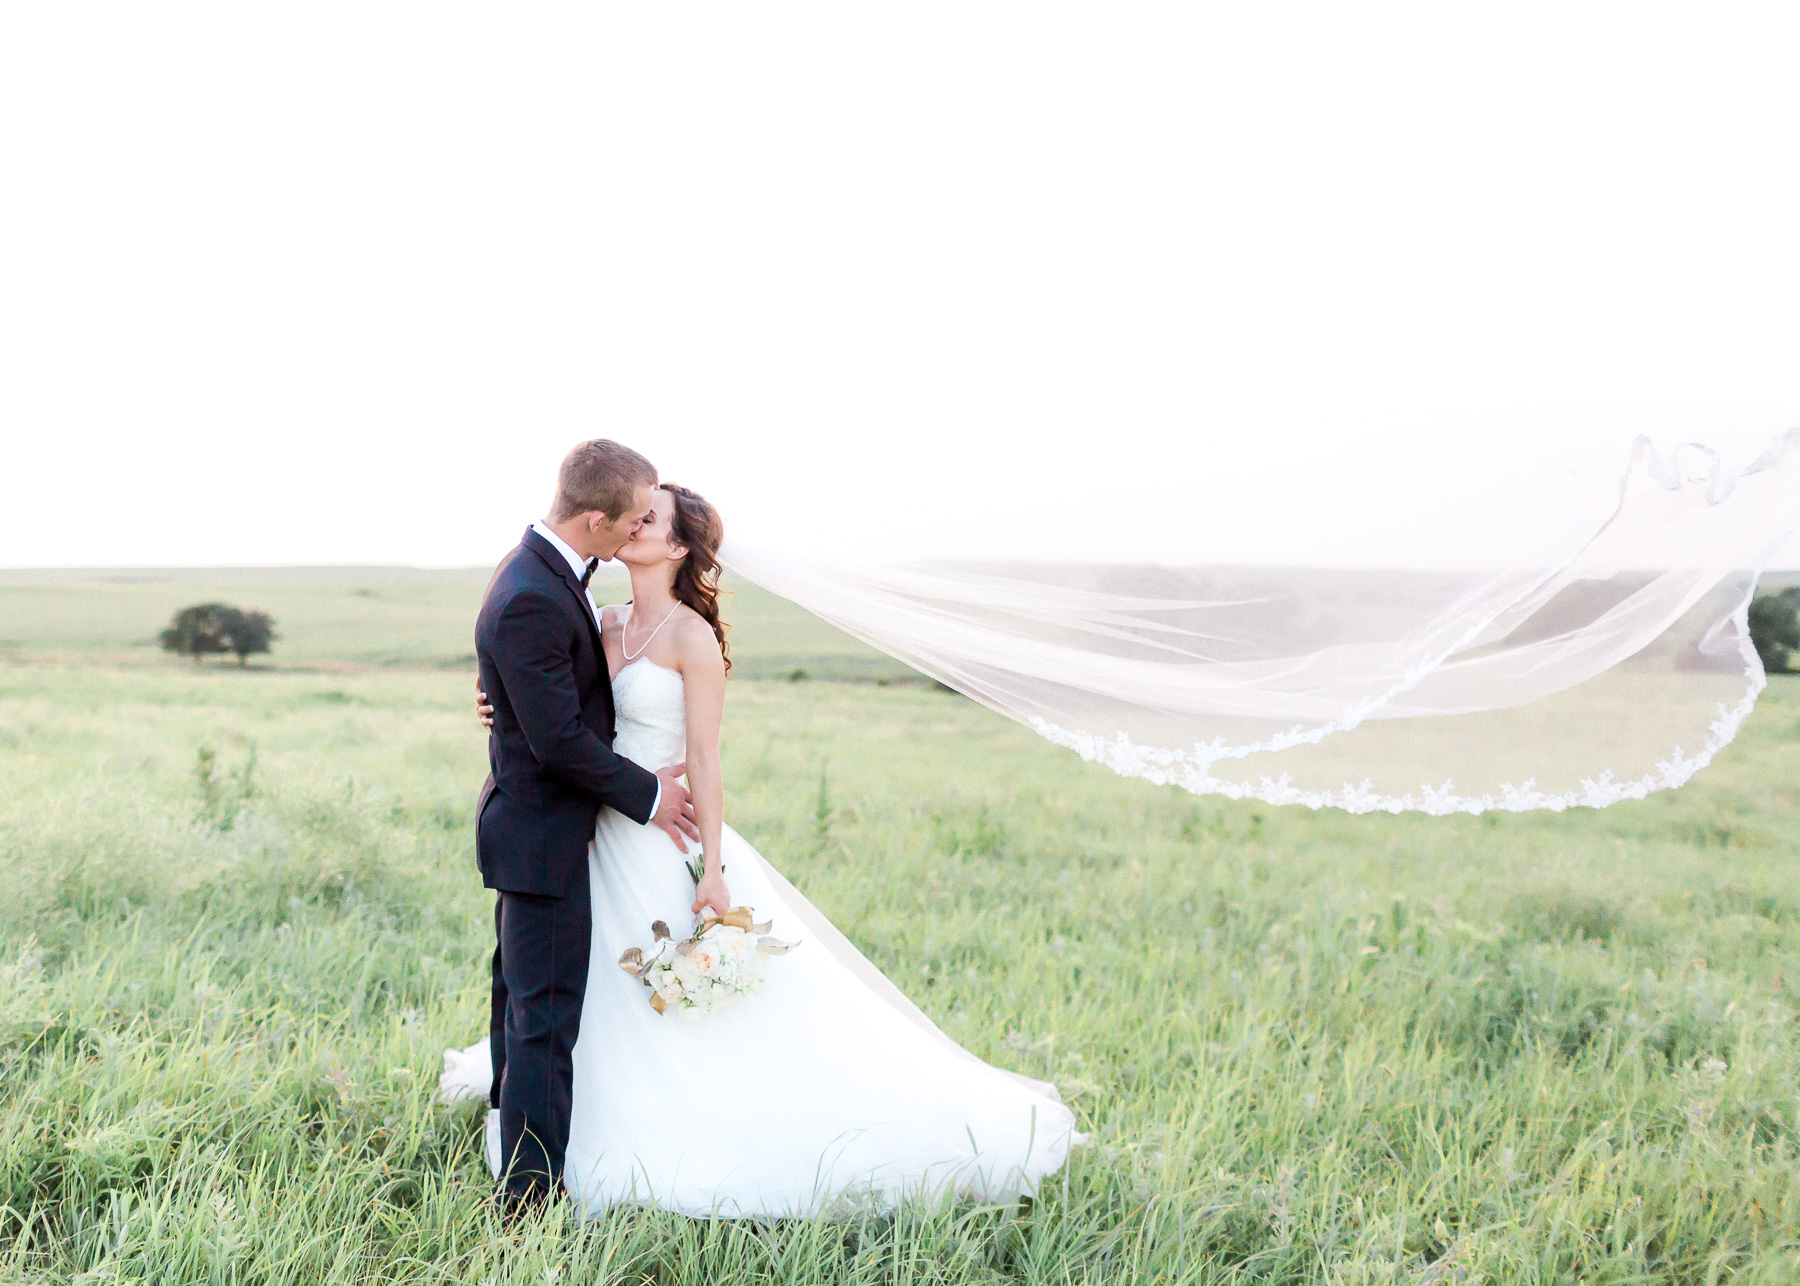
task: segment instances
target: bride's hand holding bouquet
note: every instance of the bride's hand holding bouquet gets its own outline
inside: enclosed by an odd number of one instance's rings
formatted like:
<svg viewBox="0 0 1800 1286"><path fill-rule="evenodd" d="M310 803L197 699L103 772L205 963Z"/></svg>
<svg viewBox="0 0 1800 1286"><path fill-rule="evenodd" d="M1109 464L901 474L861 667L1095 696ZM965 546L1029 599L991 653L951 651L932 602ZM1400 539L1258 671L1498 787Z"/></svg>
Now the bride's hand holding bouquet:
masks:
<svg viewBox="0 0 1800 1286"><path fill-rule="evenodd" d="M663 920L652 923L653 942L648 951L632 946L619 957L619 967L644 983L651 993L650 1004L659 1013L676 1010L694 1018L763 990L767 957L786 953L794 944L765 935L771 926L768 921L757 923L751 907L732 907L721 865L709 871L698 857L686 865L697 886L692 911L700 918L689 938L676 942Z"/></svg>
<svg viewBox="0 0 1800 1286"><path fill-rule="evenodd" d="M695 898L690 909L696 916L705 913L718 915L731 909L732 904L729 890L723 878L722 871L704 873L696 882Z"/></svg>

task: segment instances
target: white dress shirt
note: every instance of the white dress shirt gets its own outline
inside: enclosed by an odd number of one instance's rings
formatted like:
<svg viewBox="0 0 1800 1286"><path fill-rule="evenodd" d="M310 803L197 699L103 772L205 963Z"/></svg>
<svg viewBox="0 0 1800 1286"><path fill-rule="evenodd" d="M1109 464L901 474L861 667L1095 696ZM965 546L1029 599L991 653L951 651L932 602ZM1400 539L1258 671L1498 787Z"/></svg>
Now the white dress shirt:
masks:
<svg viewBox="0 0 1800 1286"><path fill-rule="evenodd" d="M551 544L568 562L578 581L587 573L587 561L540 519L532 524L531 529ZM653 804L652 815L659 811L662 789L660 776L657 780L657 792ZM586 595L595 617L596 627L600 626L599 609L590 592ZM608 664L603 650L600 660L603 667Z"/></svg>

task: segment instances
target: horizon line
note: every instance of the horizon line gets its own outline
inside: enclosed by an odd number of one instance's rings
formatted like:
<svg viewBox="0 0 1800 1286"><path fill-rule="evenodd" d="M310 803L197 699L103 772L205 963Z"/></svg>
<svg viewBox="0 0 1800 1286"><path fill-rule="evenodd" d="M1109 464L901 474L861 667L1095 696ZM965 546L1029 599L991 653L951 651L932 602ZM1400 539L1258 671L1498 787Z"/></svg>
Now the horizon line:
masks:
<svg viewBox="0 0 1800 1286"><path fill-rule="evenodd" d="M0 565L0 585L11 579L51 582L61 577L76 579L104 576L153 580L160 576L185 579L201 574L223 576L248 573L330 573L399 574L426 576L491 573L497 564L411 564L385 562L377 563L286 563L118 565L114 564ZM1222 563L1212 564L1145 564L1151 566L1216 568L1220 570L1272 570L1406 572L1433 574L1478 569L1439 567L1407 567L1388 564L1330 565ZM1800 575L1800 566L1761 568L1758 577ZM624 571L624 565L610 559L596 568L595 575ZM1001 559L990 561L1002 564L1036 560ZM1072 560L1056 559L1045 562L1070 565ZM731 574L741 576L735 569L726 568ZM929 559L922 562L950 561Z"/></svg>

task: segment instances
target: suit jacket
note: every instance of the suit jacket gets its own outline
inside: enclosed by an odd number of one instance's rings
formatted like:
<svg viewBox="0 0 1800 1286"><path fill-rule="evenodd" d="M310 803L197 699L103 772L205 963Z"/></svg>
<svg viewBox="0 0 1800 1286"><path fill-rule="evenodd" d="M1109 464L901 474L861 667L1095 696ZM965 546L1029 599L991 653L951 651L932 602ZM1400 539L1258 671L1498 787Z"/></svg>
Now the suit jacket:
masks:
<svg viewBox="0 0 1800 1286"><path fill-rule="evenodd" d="M641 824L650 820L660 784L652 772L612 752L615 718L610 679L596 619L585 591L562 554L530 529L519 546L498 566L475 626L480 677L494 711L489 740L490 773L478 804L477 857L487 888L560 897L593 837L599 807L607 804Z"/></svg>

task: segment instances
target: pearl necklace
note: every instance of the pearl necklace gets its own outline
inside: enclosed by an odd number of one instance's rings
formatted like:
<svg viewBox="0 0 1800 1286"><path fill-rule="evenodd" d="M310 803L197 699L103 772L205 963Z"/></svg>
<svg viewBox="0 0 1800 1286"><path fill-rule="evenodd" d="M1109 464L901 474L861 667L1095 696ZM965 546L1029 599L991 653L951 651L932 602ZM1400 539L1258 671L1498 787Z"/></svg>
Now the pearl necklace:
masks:
<svg viewBox="0 0 1800 1286"><path fill-rule="evenodd" d="M661 628L670 620L681 605L678 601L676 604L645 640L643 644L635 653L629 650L626 644L626 635L629 629L630 622L629 618L622 628L621 637L621 647L625 660L629 662L642 655Z"/></svg>

